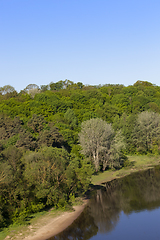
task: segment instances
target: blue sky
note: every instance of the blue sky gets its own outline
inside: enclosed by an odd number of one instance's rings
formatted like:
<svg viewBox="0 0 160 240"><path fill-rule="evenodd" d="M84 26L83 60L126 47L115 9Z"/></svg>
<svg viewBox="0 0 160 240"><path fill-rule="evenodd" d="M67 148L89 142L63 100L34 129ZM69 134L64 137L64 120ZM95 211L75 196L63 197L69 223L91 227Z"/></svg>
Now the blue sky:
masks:
<svg viewBox="0 0 160 240"><path fill-rule="evenodd" d="M30 83L41 85L68 79L74 82L82 82L85 84L94 85L111 83L112 84L123 84L126 86L131 85L138 80L145 80L160 86L160 1L134 0L29 0L0 0L0 87L8 84L14 87L18 91L23 89Z"/></svg>

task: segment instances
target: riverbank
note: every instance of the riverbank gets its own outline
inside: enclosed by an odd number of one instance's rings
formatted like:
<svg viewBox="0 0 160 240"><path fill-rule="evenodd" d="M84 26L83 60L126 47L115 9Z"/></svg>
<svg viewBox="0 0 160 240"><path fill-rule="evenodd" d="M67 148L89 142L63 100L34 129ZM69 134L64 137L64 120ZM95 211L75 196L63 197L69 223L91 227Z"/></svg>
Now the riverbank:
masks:
<svg viewBox="0 0 160 240"><path fill-rule="evenodd" d="M83 200L83 204L81 205L74 206L74 211L62 211L54 209L44 213L40 213L30 221L30 225L24 226L10 227L6 232L0 233L0 240L38 240L44 240L59 233L69 226L80 214L83 210L87 203L87 200ZM93 176L92 181L92 185L103 185L105 182L128 175L134 172L151 168L157 165L160 165L160 156L128 156L129 165L126 167L119 170L110 170Z"/></svg>
<svg viewBox="0 0 160 240"><path fill-rule="evenodd" d="M29 240L46 240L46 239L58 234L59 233L63 231L65 229L70 225L71 225L74 220L80 215L87 203L87 199L86 201L85 199L83 205L78 206L74 206L74 211L72 212L65 212L59 216L52 219L45 225L40 228L35 232L34 232L32 237L31 235L29 236L22 239Z"/></svg>
<svg viewBox="0 0 160 240"><path fill-rule="evenodd" d="M158 155L149 155L139 156L136 155L132 156L128 156L128 166L125 167L119 170L109 170L102 173L98 173L97 175L92 176L92 181L93 185L100 185L106 182L119 178L123 177L137 171L146 170L150 168L152 168L157 165L160 165L160 156Z"/></svg>
<svg viewBox="0 0 160 240"><path fill-rule="evenodd" d="M71 225L74 220L80 215L86 205L88 201L87 199L83 199L82 205L77 205L72 207L74 208L71 210L66 211L62 210L56 210L54 209L44 213L40 214L40 213L36 216L30 221L30 225L18 226L13 226L9 227L6 231L0 233L0 240L46 240L46 239L56 235L61 232L65 229L70 225Z"/></svg>

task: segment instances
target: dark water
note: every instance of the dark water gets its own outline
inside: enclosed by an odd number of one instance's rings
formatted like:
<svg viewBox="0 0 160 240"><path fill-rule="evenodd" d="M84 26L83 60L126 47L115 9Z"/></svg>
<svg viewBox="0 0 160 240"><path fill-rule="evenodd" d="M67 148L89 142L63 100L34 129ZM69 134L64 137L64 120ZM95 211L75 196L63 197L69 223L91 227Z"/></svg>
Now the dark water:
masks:
<svg viewBox="0 0 160 240"><path fill-rule="evenodd" d="M88 205L77 219L64 231L56 236L49 239L50 240L89 240L87 239L98 240L106 239L109 240L151 240L160 240L160 168L159 166L154 169L132 174L132 175L122 178L118 180L114 180L106 184L102 187L96 189L93 196L90 200Z"/></svg>

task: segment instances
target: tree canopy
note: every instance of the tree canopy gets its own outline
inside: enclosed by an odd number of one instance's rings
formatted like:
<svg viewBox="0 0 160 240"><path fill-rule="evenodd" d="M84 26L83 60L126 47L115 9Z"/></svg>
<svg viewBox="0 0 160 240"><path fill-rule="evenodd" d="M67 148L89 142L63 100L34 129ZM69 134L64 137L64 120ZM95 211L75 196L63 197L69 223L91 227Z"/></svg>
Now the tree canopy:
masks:
<svg viewBox="0 0 160 240"><path fill-rule="evenodd" d="M92 119L83 122L81 126L81 132L79 133L79 137L80 143L82 147L82 153L91 158L95 167L96 171L98 171L100 164L100 162L103 166L103 170L105 170L106 166L110 163L112 159L117 160L119 163L120 159L120 152L124 146L123 139L122 141L123 138L118 137L115 133L111 125L107 123L103 120L98 118ZM115 154L119 154L119 158L115 158Z"/></svg>
<svg viewBox="0 0 160 240"><path fill-rule="evenodd" d="M138 152L145 153L150 152L159 151L160 143L160 117L159 113L144 111L146 112L139 113L138 116L133 132L133 141L136 147Z"/></svg>
<svg viewBox="0 0 160 240"><path fill-rule="evenodd" d="M67 79L39 86L34 84L30 84L23 90L17 93L13 87L9 85L0 87L0 226L3 227L16 221L16 219L25 219L29 213L35 212L47 206L63 207L67 204L71 204L73 198L82 194L88 189L91 177L93 171L104 170L111 168L119 168L123 166L125 154L160 154L160 87L145 81L137 81L134 85L126 87L118 84L109 84L94 86L85 85L81 82L75 83Z"/></svg>

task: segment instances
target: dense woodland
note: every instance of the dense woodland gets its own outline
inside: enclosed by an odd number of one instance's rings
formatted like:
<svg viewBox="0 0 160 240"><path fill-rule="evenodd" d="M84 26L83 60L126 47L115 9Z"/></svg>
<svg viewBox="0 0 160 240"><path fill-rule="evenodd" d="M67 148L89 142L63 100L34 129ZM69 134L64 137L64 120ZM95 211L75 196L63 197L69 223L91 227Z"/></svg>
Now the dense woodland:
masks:
<svg viewBox="0 0 160 240"><path fill-rule="evenodd" d="M29 85L18 94L12 86L7 85L0 88L0 228L4 227L17 221L25 220L31 214L47 207L64 207L68 204L72 204L74 198L86 192L89 186L92 174L96 171L104 171L110 168L120 168L128 164L126 155L131 154L160 154L160 87L152 84L146 81L138 81L132 86L114 85L110 84L94 86L86 86L81 83L74 83L69 80L67 80L40 86L33 84Z"/></svg>

